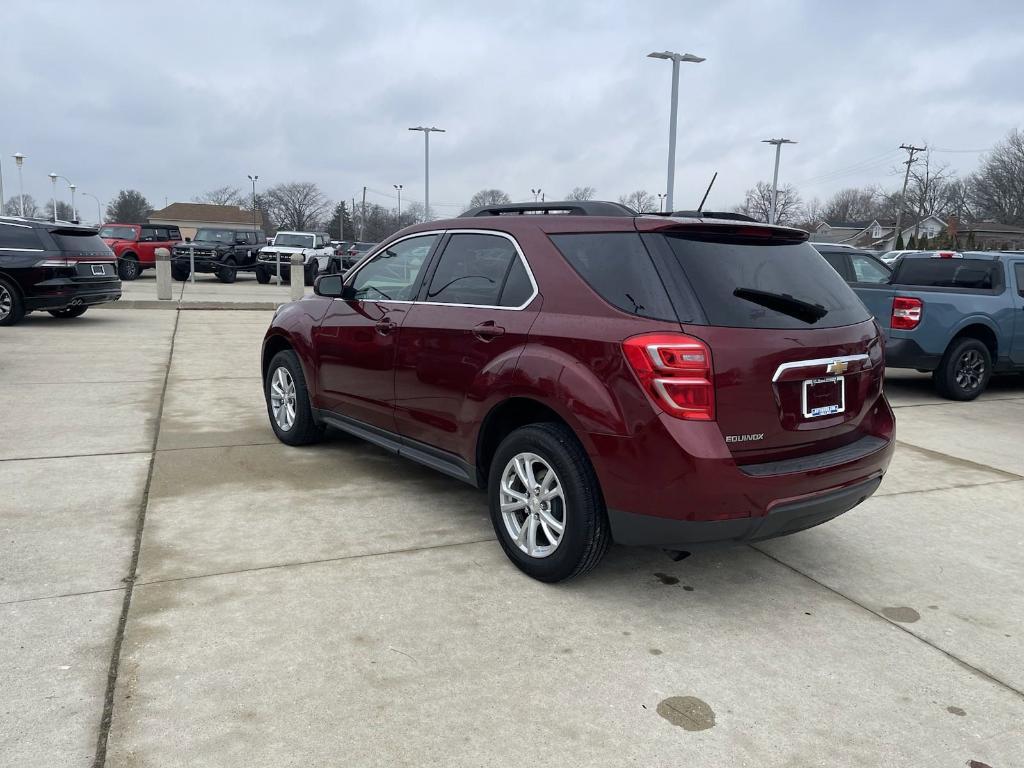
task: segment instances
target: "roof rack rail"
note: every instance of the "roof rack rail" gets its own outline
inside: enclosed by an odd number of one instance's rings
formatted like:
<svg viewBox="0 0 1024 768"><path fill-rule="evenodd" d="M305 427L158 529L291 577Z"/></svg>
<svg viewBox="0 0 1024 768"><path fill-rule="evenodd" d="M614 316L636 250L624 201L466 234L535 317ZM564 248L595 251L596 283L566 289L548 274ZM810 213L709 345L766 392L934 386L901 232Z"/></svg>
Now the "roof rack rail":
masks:
<svg viewBox="0 0 1024 768"><path fill-rule="evenodd" d="M735 212L708 211L688 210L678 210L669 212L653 212L648 215L655 215L669 217L696 218L709 218L756 223L762 223L747 215Z"/></svg>
<svg viewBox="0 0 1024 768"><path fill-rule="evenodd" d="M492 216L519 215L567 215L590 216L635 217L637 213L632 209L619 203L600 201L554 201L556 202L500 204L473 208L462 213L458 218Z"/></svg>

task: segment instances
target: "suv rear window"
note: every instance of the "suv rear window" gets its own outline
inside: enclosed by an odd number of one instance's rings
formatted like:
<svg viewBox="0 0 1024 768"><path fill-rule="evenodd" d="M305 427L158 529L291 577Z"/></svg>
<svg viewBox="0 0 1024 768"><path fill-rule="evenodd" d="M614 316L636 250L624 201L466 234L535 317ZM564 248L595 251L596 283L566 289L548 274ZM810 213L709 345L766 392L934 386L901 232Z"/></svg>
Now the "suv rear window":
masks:
<svg viewBox="0 0 1024 768"><path fill-rule="evenodd" d="M692 288L710 325L731 327L793 329L813 327L835 327L867 321L871 316L840 274L808 243L741 243L707 239L700 240L678 235L664 236Z"/></svg>
<svg viewBox="0 0 1024 768"><path fill-rule="evenodd" d="M67 252L83 254L97 254L112 255L111 251L96 232L90 231L62 230L54 230L50 233L61 252Z"/></svg>
<svg viewBox="0 0 1024 768"><path fill-rule="evenodd" d="M992 260L956 258L903 258L900 263L892 279L891 283L918 286L991 290L1002 287L1002 270L1000 264Z"/></svg>
<svg viewBox="0 0 1024 768"><path fill-rule="evenodd" d="M651 318L678 322L678 318L661 279L638 233L571 234L551 235L550 239L570 264L580 275L603 299L624 312Z"/></svg>

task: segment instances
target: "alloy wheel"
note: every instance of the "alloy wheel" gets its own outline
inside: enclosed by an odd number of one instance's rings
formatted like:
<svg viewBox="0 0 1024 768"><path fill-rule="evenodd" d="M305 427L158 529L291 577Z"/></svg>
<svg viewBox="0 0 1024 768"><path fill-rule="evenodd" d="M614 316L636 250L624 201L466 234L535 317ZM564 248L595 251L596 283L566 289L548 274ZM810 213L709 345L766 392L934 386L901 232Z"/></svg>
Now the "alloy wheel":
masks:
<svg viewBox="0 0 1024 768"><path fill-rule="evenodd" d="M546 460L534 453L519 453L511 459L502 472L500 486L501 515L507 532L514 544L527 555L538 559L550 556L558 547L563 539L567 518L567 505L562 485L554 470Z"/></svg>
<svg viewBox="0 0 1024 768"><path fill-rule="evenodd" d="M980 386L985 374L985 362L981 353L973 349L969 349L961 355L958 361L955 378L958 386L965 391L974 391Z"/></svg>
<svg viewBox="0 0 1024 768"><path fill-rule="evenodd" d="M4 320L10 315L13 309L13 297L9 289L4 285L0 284L0 320Z"/></svg>
<svg viewBox="0 0 1024 768"><path fill-rule="evenodd" d="M282 366L276 369L272 376L270 388L271 402L271 408L275 422L281 430L287 432L293 427L296 419L296 388L294 380L289 370Z"/></svg>

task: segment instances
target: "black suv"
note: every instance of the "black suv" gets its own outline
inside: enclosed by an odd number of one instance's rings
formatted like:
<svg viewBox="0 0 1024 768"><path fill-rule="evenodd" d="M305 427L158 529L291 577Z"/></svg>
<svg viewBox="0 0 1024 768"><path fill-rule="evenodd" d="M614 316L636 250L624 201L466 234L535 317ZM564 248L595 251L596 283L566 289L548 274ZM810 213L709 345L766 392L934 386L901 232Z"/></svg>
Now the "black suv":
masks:
<svg viewBox="0 0 1024 768"><path fill-rule="evenodd" d="M90 305L114 301L121 297L121 283L116 274L114 255L99 236L96 229L65 222L53 222L0 216L0 326L15 325L29 311L44 310L59 318L72 318L82 315Z"/></svg>
<svg viewBox="0 0 1024 768"><path fill-rule="evenodd" d="M249 229L199 228L190 242L182 243L175 246L172 253L172 276L179 281L187 280L191 273L190 260L193 254L196 272L203 273L214 273L221 282L234 283L239 268L249 268L256 264L257 255L266 242L265 233Z"/></svg>

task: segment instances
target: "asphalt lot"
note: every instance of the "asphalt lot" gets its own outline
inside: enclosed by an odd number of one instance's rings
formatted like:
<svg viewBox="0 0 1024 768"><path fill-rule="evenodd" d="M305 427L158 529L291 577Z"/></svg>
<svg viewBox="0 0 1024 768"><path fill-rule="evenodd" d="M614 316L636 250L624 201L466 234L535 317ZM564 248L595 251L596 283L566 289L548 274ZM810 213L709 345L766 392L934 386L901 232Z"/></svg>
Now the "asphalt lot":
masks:
<svg viewBox="0 0 1024 768"><path fill-rule="evenodd" d="M887 389L898 415L899 450L879 493L860 508L825 526L761 545L699 554L676 564L657 551L613 548L597 572L557 587L534 582L516 571L493 541L483 494L340 434L311 449L277 444L266 421L258 370L259 344L269 311L92 310L74 322L36 315L0 333L0 718L0 766L91 766L99 753L108 766L399 766L440 765L963 766L971 760L997 768L1024 765L1024 562L1023 376L999 381L976 403L950 403L933 396L927 377L903 373L888 376ZM137 555L137 573L126 615L127 582Z"/></svg>

